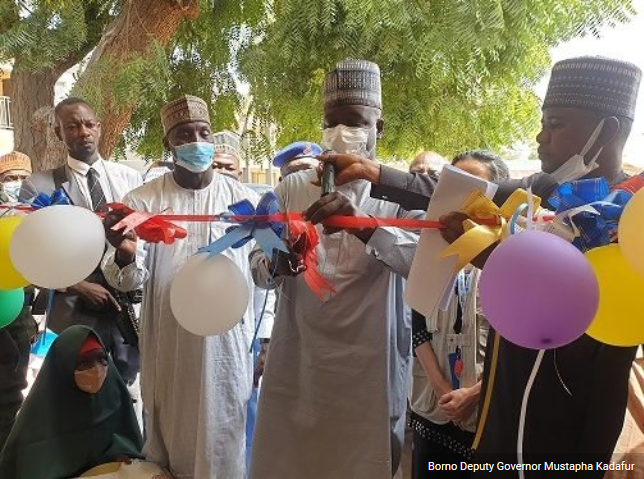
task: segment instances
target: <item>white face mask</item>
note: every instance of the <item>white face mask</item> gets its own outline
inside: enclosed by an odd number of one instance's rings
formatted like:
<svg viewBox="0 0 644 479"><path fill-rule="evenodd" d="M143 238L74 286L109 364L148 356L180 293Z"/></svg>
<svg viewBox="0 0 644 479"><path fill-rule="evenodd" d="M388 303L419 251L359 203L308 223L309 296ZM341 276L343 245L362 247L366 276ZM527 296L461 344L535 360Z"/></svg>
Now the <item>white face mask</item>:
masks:
<svg viewBox="0 0 644 479"><path fill-rule="evenodd" d="M551 175L560 184L577 180L585 176L600 166L595 162L601 153L603 148L599 148L596 154L588 164L585 163L585 156L595 143L603 128L605 121L606 120L602 119L590 137L588 141L580 153L572 157L554 171Z"/></svg>
<svg viewBox="0 0 644 479"><path fill-rule="evenodd" d="M373 150L367 150L367 146L370 134L376 127L351 127L341 124L331 128L325 128L323 132L323 144L326 149L331 150L336 153L345 153L354 154L362 156L370 157Z"/></svg>
<svg viewBox="0 0 644 479"><path fill-rule="evenodd" d="M2 184L2 190L8 197L10 201L17 202L20 190L22 183L21 181L11 181Z"/></svg>

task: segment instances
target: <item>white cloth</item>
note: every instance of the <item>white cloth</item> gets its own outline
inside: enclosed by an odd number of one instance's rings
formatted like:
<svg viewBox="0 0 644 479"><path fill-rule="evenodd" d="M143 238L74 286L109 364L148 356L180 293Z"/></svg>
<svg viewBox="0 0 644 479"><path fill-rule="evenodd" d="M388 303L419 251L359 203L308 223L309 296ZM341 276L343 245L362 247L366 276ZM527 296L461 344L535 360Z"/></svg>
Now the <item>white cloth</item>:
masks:
<svg viewBox="0 0 644 479"><path fill-rule="evenodd" d="M147 440L143 451L149 459L168 468L177 479L245 479L245 437L246 407L251 395L253 364L250 348L255 324L252 304L253 286L249 271L248 256L252 247L252 242L238 249L230 249L223 253L234 261L247 276L251 300L243 320L226 334L204 338L193 335L182 328L173 316L169 302L171 284L175 274L199 248L224 235L229 223L183 223L189 237L172 245L148 244L139 249L136 262L120 270L114 262L114 250L107 254L103 266L105 276L114 287L124 291L135 289L144 284L141 329L141 388L146 414ZM210 186L200 190L185 190L176 183L172 174L168 173L130 193L124 202L136 210L159 212L169 208L176 214L218 214L226 211L230 204L247 199L256 204L257 196L238 182L216 173Z"/></svg>
<svg viewBox="0 0 644 479"><path fill-rule="evenodd" d="M489 329L489 325L479 309L477 294L480 271L474 268L469 274L474 275L470 280L471 290L467 293L462 318L462 328L460 333L454 333L454 325L457 318L458 296L453 292L446 311L438 311L434 318L426 318L427 329L432 333L431 346L437 358L442 375L451 384L451 370L448 356L456 351L457 346L461 348L461 358L463 366L460 381L462 388L474 386L482 375L486 342ZM412 369L412 381L409 398L411 411L435 424L443 425L451 421L438 406L439 398L434 391L420 362L414 357ZM463 429L470 432L475 432L477 418L477 409L466 420L458 425ZM432 331L431 324L435 324L436 328Z"/></svg>
<svg viewBox="0 0 644 479"><path fill-rule="evenodd" d="M155 179L168 173L172 171L168 167L162 166L154 166L147 171L144 176L144 183L148 183Z"/></svg>
<svg viewBox="0 0 644 479"><path fill-rule="evenodd" d="M261 320L257 334L257 339L270 339L274 324L276 300L276 290L268 290L255 286L254 303L254 312L256 321Z"/></svg>
<svg viewBox="0 0 644 479"><path fill-rule="evenodd" d="M318 226L321 242L317 248L321 273L336 289L336 294L326 301L320 301L305 283L302 276L282 278L275 324L262 385L253 448L251 475L252 479L323 479L336 478L367 479L391 479L398 466L404 441L405 414L411 344L411 326L402 301L402 278L393 273L407 275L418 239L417 233L381 227L373 235L367 247L355 237L345 232L325 236ZM320 197L320 189L310 184L317 173L309 171L288 175L275 190L284 210L303 211ZM355 182L337 189L353 200L365 213L382 217L401 217L409 214L394 204L370 198L370 185L366 182ZM256 248L251 257L254 278L259 286L272 287L264 254Z"/></svg>
<svg viewBox="0 0 644 479"><path fill-rule="evenodd" d="M68 156L67 164L72 171L73 177L71 180L75 181L86 201L91 205L91 197L87 180L87 175L91 167L98 173L98 179L104 193L107 202L119 202L129 192L138 187L142 184L142 177L136 170L113 161L106 161L100 158L91 166L85 163Z"/></svg>

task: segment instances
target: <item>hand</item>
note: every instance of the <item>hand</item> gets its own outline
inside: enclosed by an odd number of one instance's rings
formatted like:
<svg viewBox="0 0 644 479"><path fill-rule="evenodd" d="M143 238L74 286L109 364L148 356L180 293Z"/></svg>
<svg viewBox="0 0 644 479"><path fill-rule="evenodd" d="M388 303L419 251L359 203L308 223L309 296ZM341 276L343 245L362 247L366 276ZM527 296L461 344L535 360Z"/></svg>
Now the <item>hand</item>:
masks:
<svg viewBox="0 0 644 479"><path fill-rule="evenodd" d="M287 248L288 246L290 251L288 254L281 251L275 251L273 256L267 267L273 277L284 276L296 276L306 271L306 266L304 263L304 259L303 255L291 250L289 243L287 240Z"/></svg>
<svg viewBox="0 0 644 479"><path fill-rule="evenodd" d="M351 154L344 154L326 153L317 158L321 163L318 169L318 176L321 178L324 163L330 163L336 166L336 185L342 185L356 180L363 179L378 185L380 178L380 165L369 159ZM319 187L319 179L317 183Z"/></svg>
<svg viewBox="0 0 644 479"><path fill-rule="evenodd" d="M109 306L113 306L117 311L121 312L121 307L115 298L111 294L109 291L99 284L83 281L68 288L68 292L79 296L90 309L101 311L105 309Z"/></svg>
<svg viewBox="0 0 644 479"><path fill-rule="evenodd" d="M260 342L260 350L255 367L254 372L254 376L253 383L254 387L258 387L260 378L263 374L268 350L269 342Z"/></svg>
<svg viewBox="0 0 644 479"><path fill-rule="evenodd" d="M439 222L445 226L445 228L440 230L441 235L445 241L451 244L461 237L465 232L463 224L464 221L470 219L469 215L459 212L452 212L439 218ZM471 262L472 265L482 270L487 260L498 244L498 242L493 244L484 250L475 258Z"/></svg>
<svg viewBox="0 0 644 479"><path fill-rule="evenodd" d="M350 199L340 192L334 192L323 197L309 207L305 214L305 218L315 225L323 223L326 218L333 215L363 217L367 217ZM354 229L346 231L360 239L367 244L373 233L373 229ZM326 234L333 234L342 230L338 228L325 227L323 231Z"/></svg>
<svg viewBox="0 0 644 479"><path fill-rule="evenodd" d="M137 236L135 232L131 231L124 234L123 229L115 231L111 228L127 216L123 211L117 210L112 210L107 215L104 221L104 225L107 239L117 250L117 255L116 262L122 267L135 261L137 246Z"/></svg>
<svg viewBox="0 0 644 479"><path fill-rule="evenodd" d="M440 217L439 222L446 228L440 230L441 235L445 241L451 244L461 237L465 233L463 222L471 218L467 215L460 212L453 212Z"/></svg>
<svg viewBox="0 0 644 479"><path fill-rule="evenodd" d="M474 411L479 396L474 388L461 388L452 391L442 396L439 400L438 405L442 412L452 421L456 423L466 421Z"/></svg>

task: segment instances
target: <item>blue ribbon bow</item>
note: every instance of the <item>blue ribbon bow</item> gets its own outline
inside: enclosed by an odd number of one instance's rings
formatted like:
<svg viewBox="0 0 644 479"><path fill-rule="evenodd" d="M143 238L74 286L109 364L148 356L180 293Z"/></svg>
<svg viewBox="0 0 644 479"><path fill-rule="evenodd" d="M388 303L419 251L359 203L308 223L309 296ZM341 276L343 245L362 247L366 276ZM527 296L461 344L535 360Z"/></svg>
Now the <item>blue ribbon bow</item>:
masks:
<svg viewBox="0 0 644 479"><path fill-rule="evenodd" d="M211 256L219 254L230 247L239 248L254 239L266 254L270 257L275 249L288 253L287 249L281 239L284 225L278 222L258 221L254 219L250 219L227 229L225 235L207 246L199 249L197 253L207 253ZM265 216L279 213L278 199L272 190L263 195L256 209L249 200L244 200L229 206L229 212L226 216L232 217L237 216Z"/></svg>
<svg viewBox="0 0 644 479"><path fill-rule="evenodd" d="M71 203L63 190L59 189L54 191L50 196L44 193L39 194L32 200L31 205L34 209L39 209L51 206L58 205L70 205Z"/></svg>
<svg viewBox="0 0 644 479"><path fill-rule="evenodd" d="M572 242L576 247L584 252L596 247L610 244L616 236L618 223L625 206L632 196L628 191L616 190L611 192L608 182L603 178L576 181L559 186L549 200L558 215L567 211L586 206L592 207L596 212L590 211L580 211L572 215L569 220L579 231L579 236Z"/></svg>

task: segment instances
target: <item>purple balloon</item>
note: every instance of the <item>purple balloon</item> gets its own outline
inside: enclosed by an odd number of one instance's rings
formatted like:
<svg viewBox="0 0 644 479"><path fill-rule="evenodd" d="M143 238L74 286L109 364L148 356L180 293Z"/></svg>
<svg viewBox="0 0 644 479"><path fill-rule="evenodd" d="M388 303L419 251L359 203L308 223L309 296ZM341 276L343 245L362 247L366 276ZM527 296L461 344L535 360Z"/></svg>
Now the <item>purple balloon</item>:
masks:
<svg viewBox="0 0 644 479"><path fill-rule="evenodd" d="M571 244L553 234L536 231L527 231L512 236L500 244L488 259L481 275L480 286L481 305L488 321L501 336L513 343L530 349L550 349L565 345L577 339L585 332L595 316L599 301L599 287L594 271L584 255Z"/></svg>

